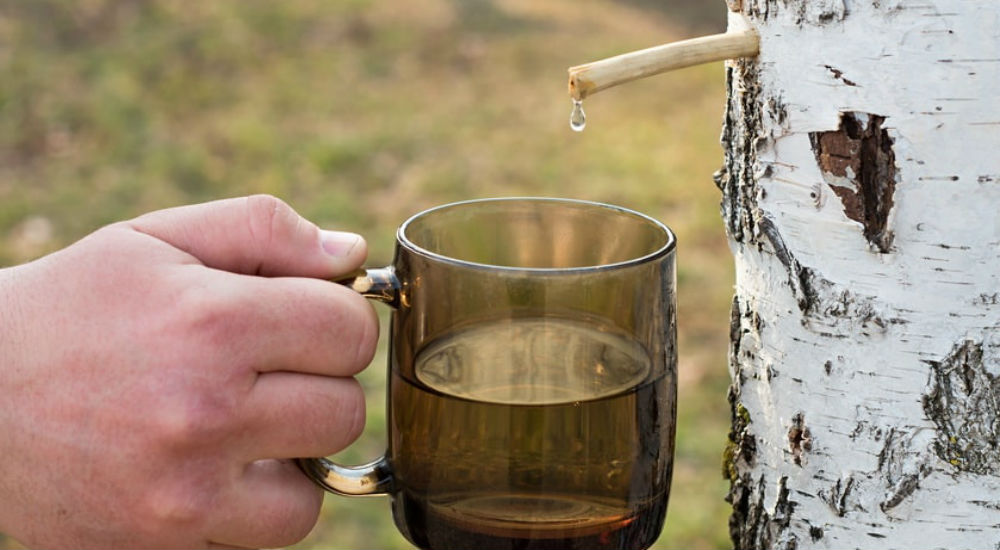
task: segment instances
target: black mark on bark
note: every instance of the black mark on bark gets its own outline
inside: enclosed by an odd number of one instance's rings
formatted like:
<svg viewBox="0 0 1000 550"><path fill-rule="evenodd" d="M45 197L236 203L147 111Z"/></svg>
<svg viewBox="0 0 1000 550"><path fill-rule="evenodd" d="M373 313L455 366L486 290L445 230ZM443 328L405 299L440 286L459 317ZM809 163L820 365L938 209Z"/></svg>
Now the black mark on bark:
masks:
<svg viewBox="0 0 1000 550"><path fill-rule="evenodd" d="M798 262L786 246L778 229L770 219L762 216L757 221L757 227L761 236L758 246L768 243L775 256L785 269L788 275L788 281L800 310L805 316L802 323L809 328L809 318L825 317L830 318L848 319L853 330L863 335L874 336L885 334L891 325L906 324L905 320L898 317L890 317L880 311L876 297L858 294L838 286L820 275L811 268L803 266Z"/></svg>
<svg viewBox="0 0 1000 550"><path fill-rule="evenodd" d="M969 503L982 507L989 509L994 510L1000 511L1000 502L991 501L975 500L970 500Z"/></svg>
<svg viewBox="0 0 1000 550"><path fill-rule="evenodd" d="M795 25L802 26L806 24L823 25L842 20L849 14L845 0L780 0L746 0L747 14L766 20L782 11L790 12L794 17Z"/></svg>
<svg viewBox="0 0 1000 550"><path fill-rule="evenodd" d="M885 437L885 441L881 450L878 455L877 469L882 470L888 459L892 457L894 448L893 445L896 440L896 432L895 428L891 428ZM876 442L880 438L881 430L879 429L875 438Z"/></svg>
<svg viewBox="0 0 1000 550"><path fill-rule="evenodd" d="M844 76L841 70L829 65L824 65L825 68L832 74L835 79L839 80L845 84L849 86L856 87L857 83L845 77Z"/></svg>
<svg viewBox="0 0 1000 550"><path fill-rule="evenodd" d="M892 508L896 507L919 488L920 475L916 474L910 474L903 477L900 481L893 489L886 500L881 503L880 507L883 512L887 511Z"/></svg>
<svg viewBox="0 0 1000 550"><path fill-rule="evenodd" d="M729 363L734 370L733 375L733 383L738 386L743 384L743 375L738 358L741 347L742 339L745 330L742 325L741 321L742 315L739 297L734 295L731 307L730 332L730 359Z"/></svg>
<svg viewBox="0 0 1000 550"><path fill-rule="evenodd" d="M828 184L841 200L846 214L849 218L862 224L865 237L875 250L881 253L890 252L893 234L888 225L889 216L892 209L896 182L896 169L893 142L886 129L882 127L885 117L866 113L842 112L840 127L835 131L810 133L810 138L815 156Z"/></svg>
<svg viewBox="0 0 1000 550"><path fill-rule="evenodd" d="M810 432L804 421L804 415L800 412L793 416L792 420L792 424L788 432L789 451L791 452L793 461L796 465L801 466L803 462L803 455L812 450L812 441Z"/></svg>
<svg viewBox="0 0 1000 550"><path fill-rule="evenodd" d="M824 534L822 528L815 526L810 526L809 531L810 537L813 542L818 541L823 538Z"/></svg>
<svg viewBox="0 0 1000 550"><path fill-rule="evenodd" d="M954 466L957 470L984 475L1000 476L1000 383L1000 352L1000 345L971 340L965 340L955 344L950 353L940 361L924 361L930 366L929 391L922 398L924 413L937 425L937 437L932 448L938 457Z"/></svg>
<svg viewBox="0 0 1000 550"><path fill-rule="evenodd" d="M814 311L818 300L815 284L817 277L812 269L802 266L789 251L775 225L769 218L761 217L757 225L761 234L771 246L775 256L785 268L789 277L789 283L792 289L801 312L808 314Z"/></svg>
<svg viewBox="0 0 1000 550"><path fill-rule="evenodd" d="M991 293L980 293L977 297L972 300L973 305L979 306L988 305L1000 305L1000 293L996 292Z"/></svg>
<svg viewBox="0 0 1000 550"><path fill-rule="evenodd" d="M833 487L828 491L820 491L819 495L839 517L843 517L848 511L848 500L853 489L855 482L854 478L850 476L845 479L838 479Z"/></svg>
<svg viewBox="0 0 1000 550"><path fill-rule="evenodd" d="M746 9L747 13L753 17L759 18L765 21L771 17L772 10L777 11L778 7L777 0L745 0Z"/></svg>
<svg viewBox="0 0 1000 550"><path fill-rule="evenodd" d="M879 505L882 511L886 512L902 503L919 488L920 480L929 475L932 470L929 464L930 458L923 446L914 449L912 435L907 430L897 429L893 427L886 432L881 428L873 428L873 440L884 442L877 458L877 470L882 473L881 477L885 480L886 488L882 501Z"/></svg>

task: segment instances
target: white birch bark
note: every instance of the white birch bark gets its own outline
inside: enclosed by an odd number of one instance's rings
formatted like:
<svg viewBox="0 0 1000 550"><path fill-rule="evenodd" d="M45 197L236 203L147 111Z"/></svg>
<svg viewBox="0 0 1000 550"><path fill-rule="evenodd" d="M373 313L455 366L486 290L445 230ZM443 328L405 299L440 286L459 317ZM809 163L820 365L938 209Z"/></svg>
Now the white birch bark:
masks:
<svg viewBox="0 0 1000 550"><path fill-rule="evenodd" d="M737 267L731 350L733 429L725 467L732 483L731 531L737 548L1000 548L1000 3L995 0L743 0L742 8L762 35L759 59L729 64L729 104L723 136L727 163L716 179L723 192L722 209Z"/></svg>

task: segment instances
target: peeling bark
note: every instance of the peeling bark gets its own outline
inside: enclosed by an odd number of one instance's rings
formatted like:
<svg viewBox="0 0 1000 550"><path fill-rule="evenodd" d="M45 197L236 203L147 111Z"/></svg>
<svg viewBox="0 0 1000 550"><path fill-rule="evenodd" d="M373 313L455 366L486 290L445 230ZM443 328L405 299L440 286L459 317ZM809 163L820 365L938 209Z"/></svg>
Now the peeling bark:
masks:
<svg viewBox="0 0 1000 550"><path fill-rule="evenodd" d="M1000 112L995 91L1000 65L989 52L1000 51L1000 34L995 33L996 5L992 0L938 0L918 3L899 0L745 0L741 3L762 36L760 57L727 63L728 99L722 135L726 164L715 176L722 195L721 211L736 264L736 290L730 320L731 428L722 473L730 482L730 534L735 548L849 548L1000 547L1000 335L1000 184Z"/></svg>
<svg viewBox="0 0 1000 550"><path fill-rule="evenodd" d="M887 228L896 185L895 155L892 146L892 140L883 126L886 117L864 113L843 113L839 129L832 131L811 133L810 138L815 155L827 183L842 202L847 217L862 224L865 237L878 252L884 253L889 252L892 241L892 232ZM842 73L827 66L845 84L856 85L842 77Z"/></svg>

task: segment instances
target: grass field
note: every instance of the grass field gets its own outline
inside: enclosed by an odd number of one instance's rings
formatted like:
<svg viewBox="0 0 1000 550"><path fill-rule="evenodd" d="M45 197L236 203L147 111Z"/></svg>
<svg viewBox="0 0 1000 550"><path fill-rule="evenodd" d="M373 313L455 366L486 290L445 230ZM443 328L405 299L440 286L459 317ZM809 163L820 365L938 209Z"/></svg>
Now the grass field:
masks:
<svg viewBox="0 0 1000 550"><path fill-rule="evenodd" d="M479 197L526 195L561 196L613 203L643 211L669 224L679 236L680 417L673 492L666 527L656 548L728 548L721 457L728 425L726 356L732 271L711 174L722 162L718 138L724 99L722 64L692 68L603 92L585 102L589 126L580 134L569 131L565 67L692 35L688 20L712 21L699 2L665 3L592 0L428 0L417 3L398 0L191 2L16 0L0 3L0 266L24 262L68 244L104 224L168 206L252 193L276 194L322 226L360 232L370 240L372 265L389 262L394 228L414 211L445 202ZM328 498L320 523L300 548L409 548L393 527L386 500ZM384 448L384 351L362 378L370 396L368 429L361 440L338 458L358 462L376 457Z"/></svg>

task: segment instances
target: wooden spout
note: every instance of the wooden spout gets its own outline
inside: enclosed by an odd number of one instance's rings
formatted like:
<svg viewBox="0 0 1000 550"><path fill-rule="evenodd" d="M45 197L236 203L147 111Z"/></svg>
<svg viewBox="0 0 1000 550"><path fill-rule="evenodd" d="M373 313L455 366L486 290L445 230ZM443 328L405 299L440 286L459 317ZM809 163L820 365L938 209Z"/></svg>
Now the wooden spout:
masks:
<svg viewBox="0 0 1000 550"><path fill-rule="evenodd" d="M575 100L581 100L599 91L621 84L668 71L710 62L745 57L755 57L759 52L759 36L742 14L730 12L727 32L662 45L624 54L569 68L569 93Z"/></svg>

